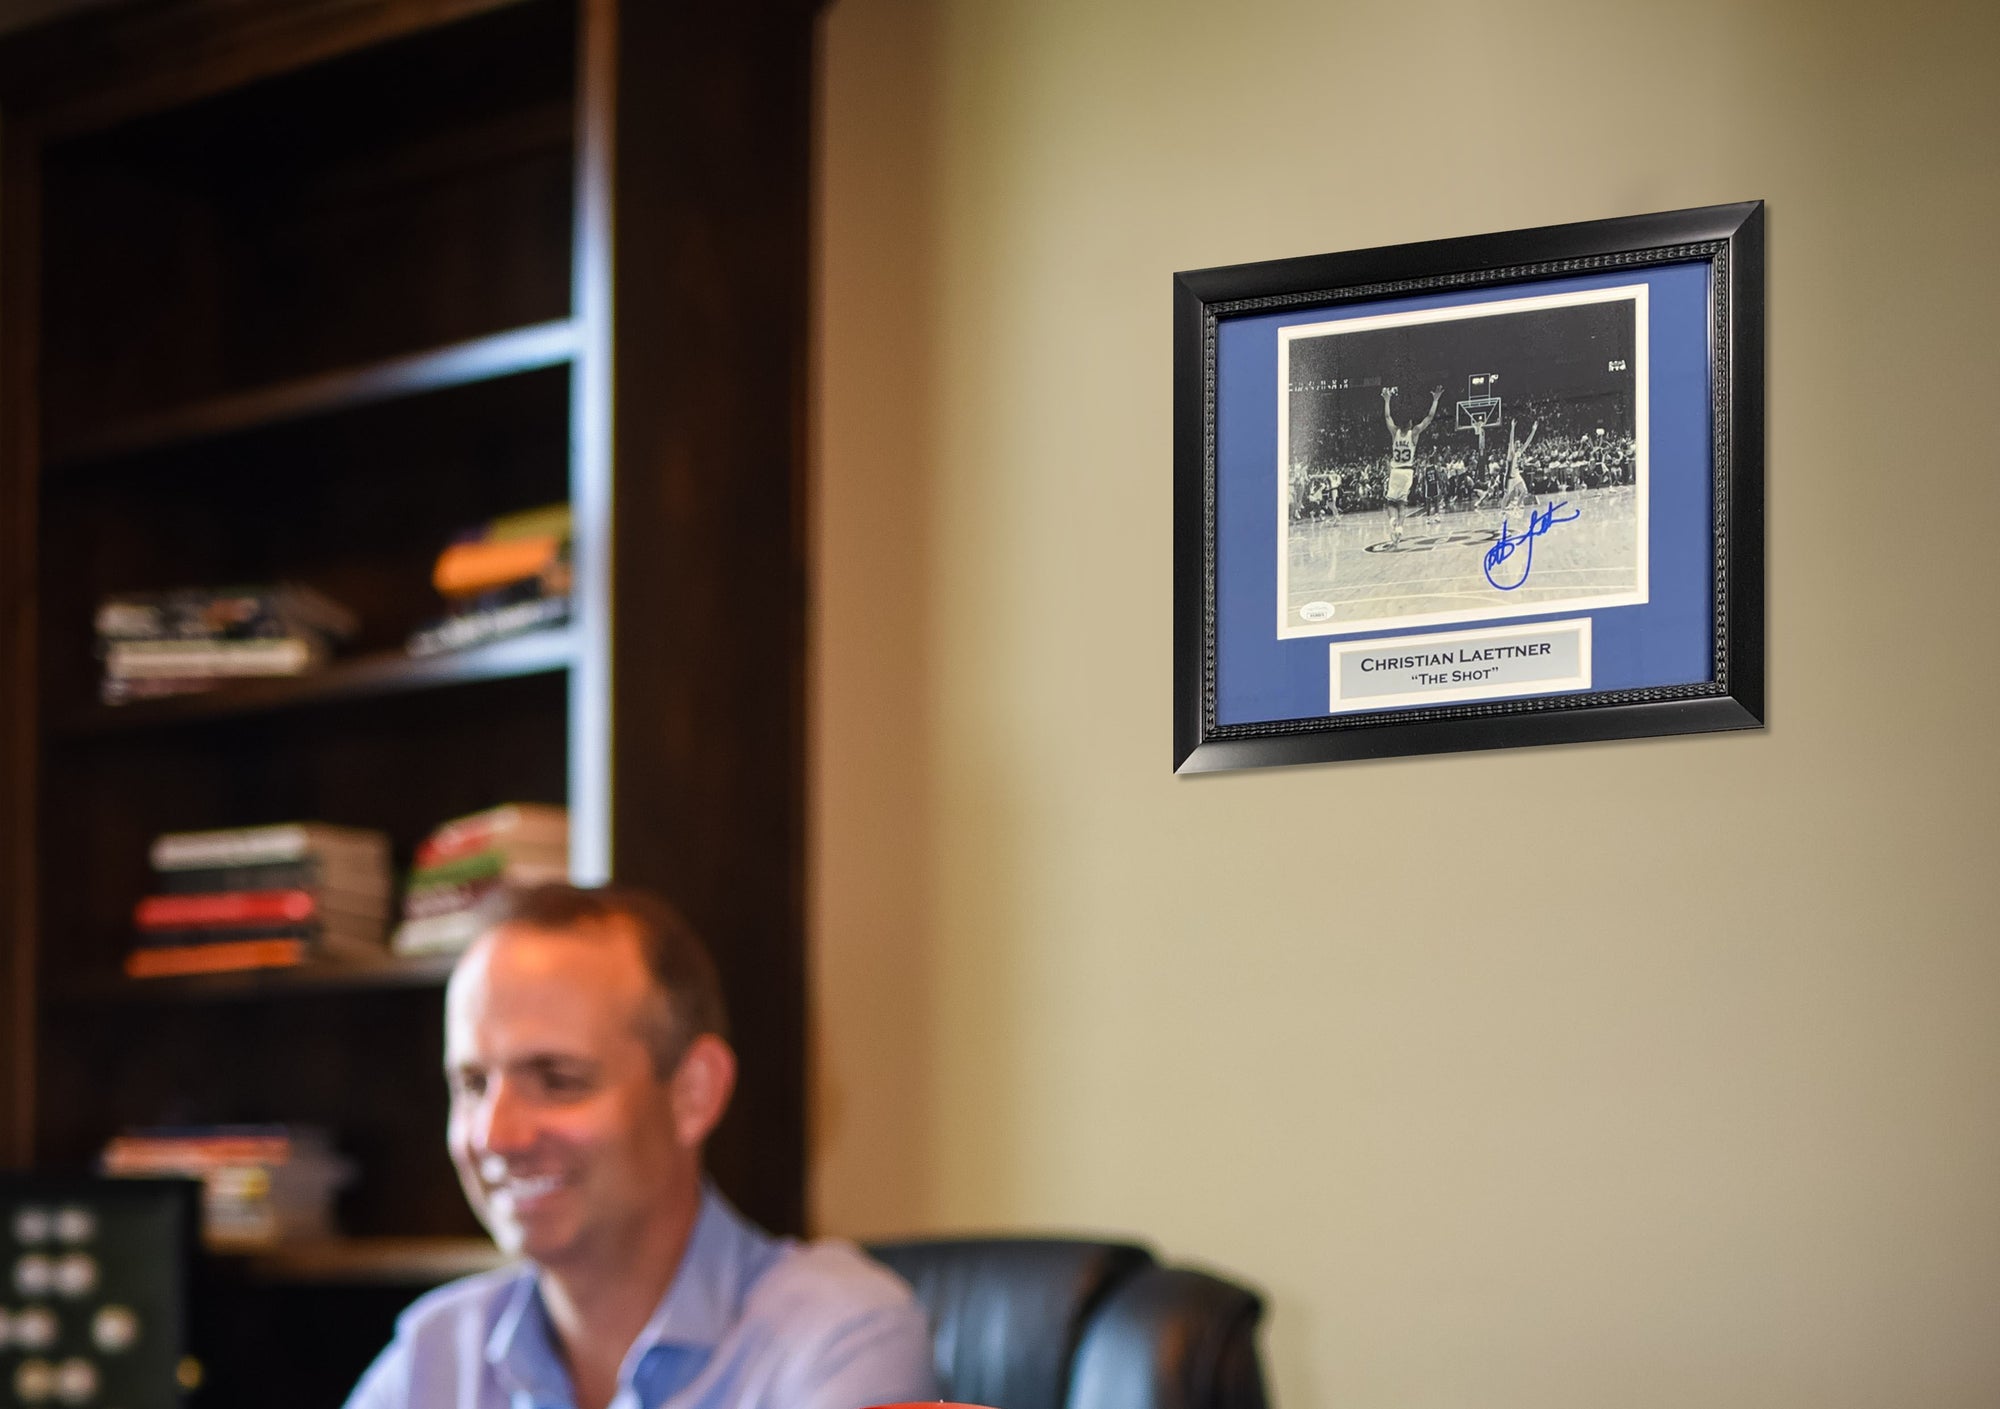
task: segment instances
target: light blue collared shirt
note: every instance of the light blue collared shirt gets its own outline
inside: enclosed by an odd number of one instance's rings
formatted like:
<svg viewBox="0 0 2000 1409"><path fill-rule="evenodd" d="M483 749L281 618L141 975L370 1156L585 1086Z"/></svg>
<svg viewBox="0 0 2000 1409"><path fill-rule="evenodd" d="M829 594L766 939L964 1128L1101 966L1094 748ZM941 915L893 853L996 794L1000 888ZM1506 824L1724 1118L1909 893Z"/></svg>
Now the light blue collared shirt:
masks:
<svg viewBox="0 0 2000 1409"><path fill-rule="evenodd" d="M902 1281L847 1243L774 1239L747 1221L709 1186L686 1251L670 1288L624 1357L611 1409L841 1409L937 1398L929 1330L922 1310ZM400 1316L394 1339L358 1383L346 1409L574 1409L574 1396L531 1266L464 1278L422 1297Z"/></svg>

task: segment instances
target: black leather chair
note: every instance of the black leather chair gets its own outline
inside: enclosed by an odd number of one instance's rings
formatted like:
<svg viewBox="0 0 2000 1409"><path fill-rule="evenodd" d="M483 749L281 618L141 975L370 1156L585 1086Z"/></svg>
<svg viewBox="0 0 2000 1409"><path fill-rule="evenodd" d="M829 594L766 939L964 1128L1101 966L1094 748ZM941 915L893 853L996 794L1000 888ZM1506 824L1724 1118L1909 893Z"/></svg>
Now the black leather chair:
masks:
<svg viewBox="0 0 2000 1409"><path fill-rule="evenodd" d="M1000 1409L1268 1409L1255 1332L1263 1309L1260 1297L1242 1287L1194 1269L1161 1266L1147 1249L1136 1245L1064 1239L974 1238L875 1244L867 1250L911 1283L931 1317L940 1388L949 1399Z"/></svg>

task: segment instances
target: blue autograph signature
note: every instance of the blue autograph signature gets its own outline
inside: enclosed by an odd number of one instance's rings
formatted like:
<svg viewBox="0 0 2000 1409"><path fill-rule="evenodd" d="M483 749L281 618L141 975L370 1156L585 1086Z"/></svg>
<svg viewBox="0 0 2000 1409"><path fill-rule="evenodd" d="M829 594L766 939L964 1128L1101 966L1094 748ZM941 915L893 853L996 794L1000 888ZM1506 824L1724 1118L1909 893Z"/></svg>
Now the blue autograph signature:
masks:
<svg viewBox="0 0 2000 1409"><path fill-rule="evenodd" d="M1499 539L1487 551L1484 557L1484 569L1488 582L1498 590L1513 591L1526 582L1532 569L1535 539L1549 531L1552 525L1580 518L1580 509L1559 516L1557 511L1567 506L1567 501L1553 501L1545 510L1532 511L1526 531L1518 536L1510 535L1504 519ZM1494 571L1516 553L1525 544L1526 548L1518 579L1504 584L1495 578Z"/></svg>

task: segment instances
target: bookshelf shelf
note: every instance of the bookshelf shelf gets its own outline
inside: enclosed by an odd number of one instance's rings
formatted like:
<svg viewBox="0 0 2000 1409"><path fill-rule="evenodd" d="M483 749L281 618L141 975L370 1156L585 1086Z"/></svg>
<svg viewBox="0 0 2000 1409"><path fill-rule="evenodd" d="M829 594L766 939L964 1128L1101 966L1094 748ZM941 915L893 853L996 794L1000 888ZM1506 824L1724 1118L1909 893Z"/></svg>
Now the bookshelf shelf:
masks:
<svg viewBox="0 0 2000 1409"><path fill-rule="evenodd" d="M297 708L338 701L371 698L567 670L577 658L577 640L572 628L556 628L534 632L455 652L417 659L391 652L339 662L321 671L299 676L247 680L204 693L113 706L97 705L51 725L51 733L61 738L82 739Z"/></svg>
<svg viewBox="0 0 2000 1409"><path fill-rule="evenodd" d="M413 1237L376 1237L335 1239L282 1245L252 1252L224 1252L215 1255L246 1280L260 1283L431 1286L453 1278L491 1270L507 1265L509 1259L485 1238Z"/></svg>
<svg viewBox="0 0 2000 1409"><path fill-rule="evenodd" d="M48 457L51 468L62 469L440 390L501 378L569 362L580 347L578 329L572 320L562 318L438 348L207 399L146 416L106 424L53 447Z"/></svg>
<svg viewBox="0 0 2000 1409"><path fill-rule="evenodd" d="M449 975L455 956L443 955L412 958L385 958L382 962L308 965L296 968L208 974L132 980L121 974L80 975L58 987L51 997L73 1005L167 1005L240 1001L319 994L441 987Z"/></svg>

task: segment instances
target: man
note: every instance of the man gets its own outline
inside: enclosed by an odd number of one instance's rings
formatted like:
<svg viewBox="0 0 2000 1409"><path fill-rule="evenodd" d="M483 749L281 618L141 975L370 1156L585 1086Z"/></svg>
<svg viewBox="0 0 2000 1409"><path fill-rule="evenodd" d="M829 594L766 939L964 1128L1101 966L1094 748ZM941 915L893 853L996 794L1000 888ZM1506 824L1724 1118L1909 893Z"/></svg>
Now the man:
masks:
<svg viewBox="0 0 2000 1409"><path fill-rule="evenodd" d="M1414 477L1418 439L1431 423L1436 414L1443 387L1434 388L1430 409L1420 422L1409 428L1398 428L1390 405L1398 387L1384 386L1381 391L1384 418L1391 435L1390 468L1385 498L1392 542L1401 543L1405 508Z"/></svg>
<svg viewBox="0 0 2000 1409"><path fill-rule="evenodd" d="M744 1220L702 1176L702 1148L731 1098L737 1068L713 965L696 934L668 906L641 893L550 885L519 895L456 965L446 993L446 1075L450 1091L448 1145L469 1202L498 1245L522 1264L454 1283L420 1299L400 1317L395 1338L355 1388L348 1409L837 1409L937 1397L926 1318L905 1285L849 1245L774 1239Z"/></svg>
<svg viewBox="0 0 2000 1409"><path fill-rule="evenodd" d="M1315 471L1305 477L1304 486L1302 519L1316 522L1338 518L1337 494L1341 481L1339 472Z"/></svg>
<svg viewBox="0 0 2000 1409"><path fill-rule="evenodd" d="M1517 420L1510 420L1504 491L1499 505L1503 513L1503 520L1510 509L1524 504L1533 511L1535 498L1526 486L1521 463L1522 457L1533 441L1539 426L1538 417L1532 424L1528 437L1516 442Z"/></svg>
<svg viewBox="0 0 2000 1409"><path fill-rule="evenodd" d="M1473 490L1472 507L1476 509L1492 492L1497 492L1500 487L1497 481L1490 486L1488 481L1489 461L1486 433L1487 427L1483 418L1474 418L1471 428L1476 437L1477 446L1468 469L1468 474Z"/></svg>

